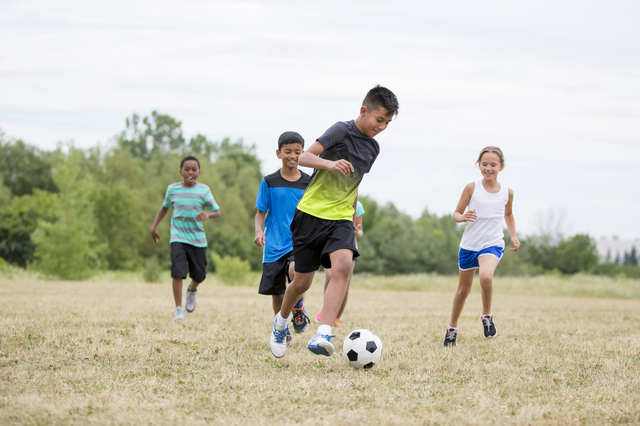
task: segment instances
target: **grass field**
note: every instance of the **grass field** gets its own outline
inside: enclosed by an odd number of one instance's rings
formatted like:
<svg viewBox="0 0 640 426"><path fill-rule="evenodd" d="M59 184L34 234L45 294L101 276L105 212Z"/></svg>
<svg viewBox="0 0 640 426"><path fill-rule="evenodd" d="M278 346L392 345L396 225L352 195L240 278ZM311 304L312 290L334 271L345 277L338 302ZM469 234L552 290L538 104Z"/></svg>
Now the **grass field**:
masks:
<svg viewBox="0 0 640 426"><path fill-rule="evenodd" d="M26 277L0 278L0 424L272 424L276 422L311 424L640 424L640 281L590 278L497 278L493 309L499 334L495 340L482 340L479 289L474 287L459 324L461 330L456 348L441 348L457 279L422 275L406 277L355 277L343 329L337 330L336 349L351 329L366 328L378 333L384 343L383 360L369 372L349 369L338 352L329 358L312 355L305 346L316 326L297 336L284 359L275 359L269 351L268 340L272 319L270 299L256 294L256 288L222 286L212 277L199 290L197 310L181 324L173 323L170 284L128 283L121 279L68 282L37 280ZM315 283L307 298L308 309L314 317L321 305L321 283Z"/></svg>

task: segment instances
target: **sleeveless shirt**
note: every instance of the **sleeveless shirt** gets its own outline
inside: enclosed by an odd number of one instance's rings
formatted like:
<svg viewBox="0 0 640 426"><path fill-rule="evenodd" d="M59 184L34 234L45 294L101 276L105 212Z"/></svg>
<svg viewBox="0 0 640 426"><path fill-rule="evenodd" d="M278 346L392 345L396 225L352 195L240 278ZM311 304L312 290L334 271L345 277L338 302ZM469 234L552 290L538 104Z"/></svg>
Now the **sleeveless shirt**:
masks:
<svg viewBox="0 0 640 426"><path fill-rule="evenodd" d="M485 248L495 246L505 248L503 226L505 211L505 207L508 202L509 193L507 185L500 184L500 191L494 194L486 191L481 181L475 182L475 188L467 208L469 210L476 209L477 219L473 222L467 222L466 228L461 239L460 247L466 250L473 251L479 251Z"/></svg>

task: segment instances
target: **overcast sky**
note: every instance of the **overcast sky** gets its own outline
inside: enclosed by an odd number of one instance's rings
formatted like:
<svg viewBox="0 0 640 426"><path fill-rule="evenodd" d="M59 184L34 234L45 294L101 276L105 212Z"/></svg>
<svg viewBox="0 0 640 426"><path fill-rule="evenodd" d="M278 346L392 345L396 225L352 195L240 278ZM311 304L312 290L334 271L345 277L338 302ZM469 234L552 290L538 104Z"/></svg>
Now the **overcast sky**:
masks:
<svg viewBox="0 0 640 426"><path fill-rule="evenodd" d="M640 4L637 0L475 1L194 1L59 1L0 0L0 128L7 138L18 138L44 149L54 149L59 141L74 141L77 147L110 146L132 112L145 116L153 110L179 118L187 138L200 132L215 141L227 137L255 144L266 175L279 167L275 154L277 136L288 129L300 132L309 144L335 122L356 118L364 94L377 83L388 87L398 95L401 108L397 118L378 138L382 151L370 174L365 176L360 192L382 203L392 202L401 210L417 218L425 209L439 215L452 213L465 184L481 178L474 164L481 149L488 144L502 147L507 162L499 180L515 190L514 212L519 233L528 235L558 224L565 234L587 233L593 237L640 238Z"/></svg>

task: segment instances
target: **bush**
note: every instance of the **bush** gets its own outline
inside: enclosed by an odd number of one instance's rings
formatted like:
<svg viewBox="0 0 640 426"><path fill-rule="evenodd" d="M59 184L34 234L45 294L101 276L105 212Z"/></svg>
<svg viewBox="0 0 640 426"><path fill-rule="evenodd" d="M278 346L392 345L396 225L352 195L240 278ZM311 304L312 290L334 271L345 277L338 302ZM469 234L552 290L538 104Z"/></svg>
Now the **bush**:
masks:
<svg viewBox="0 0 640 426"><path fill-rule="evenodd" d="M251 267L248 261L242 260L241 258L234 256L221 256L215 252L212 252L211 256L216 270L216 275L221 282L228 285L238 285L245 284L251 272Z"/></svg>
<svg viewBox="0 0 640 426"><path fill-rule="evenodd" d="M160 280L161 272L162 274L162 269L156 256L154 256L147 259L145 263L145 267L143 273L143 277L146 282L152 283L156 283Z"/></svg>

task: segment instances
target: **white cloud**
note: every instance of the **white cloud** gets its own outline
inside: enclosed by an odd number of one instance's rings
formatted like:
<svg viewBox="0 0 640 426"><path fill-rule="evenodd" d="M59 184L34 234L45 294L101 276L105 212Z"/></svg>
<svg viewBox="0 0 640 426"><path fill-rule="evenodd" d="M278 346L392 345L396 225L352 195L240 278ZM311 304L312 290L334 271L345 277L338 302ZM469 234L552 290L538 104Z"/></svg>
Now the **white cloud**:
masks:
<svg viewBox="0 0 640 426"><path fill-rule="evenodd" d="M335 121L355 118L363 94L376 83L384 84L399 94L401 113L381 137L382 155L361 188L381 202L392 201L401 209L417 216L426 208L441 215L451 212L465 183L477 178L473 163L482 145L500 145L506 153L508 166L503 175L516 189L523 229L535 229L535 212L564 207L577 232L640 236L640 225L624 219L640 213L638 205L629 201L627 181L638 182L640 172L630 167L640 156L640 86L637 51L639 3L631 1L510 2L505 0L473 2L342 2L118 1L97 3L65 0L53 3L42 1L7 1L0 3L0 39L11 41L0 44L0 126L8 134L45 148L53 148L58 140L75 140L79 147L105 143L123 128L125 117L155 109L180 119L187 134L203 133L214 139L228 136L256 144L266 170L277 167L272 146L282 130L298 130L310 143ZM594 199L594 187L602 192Z"/></svg>

